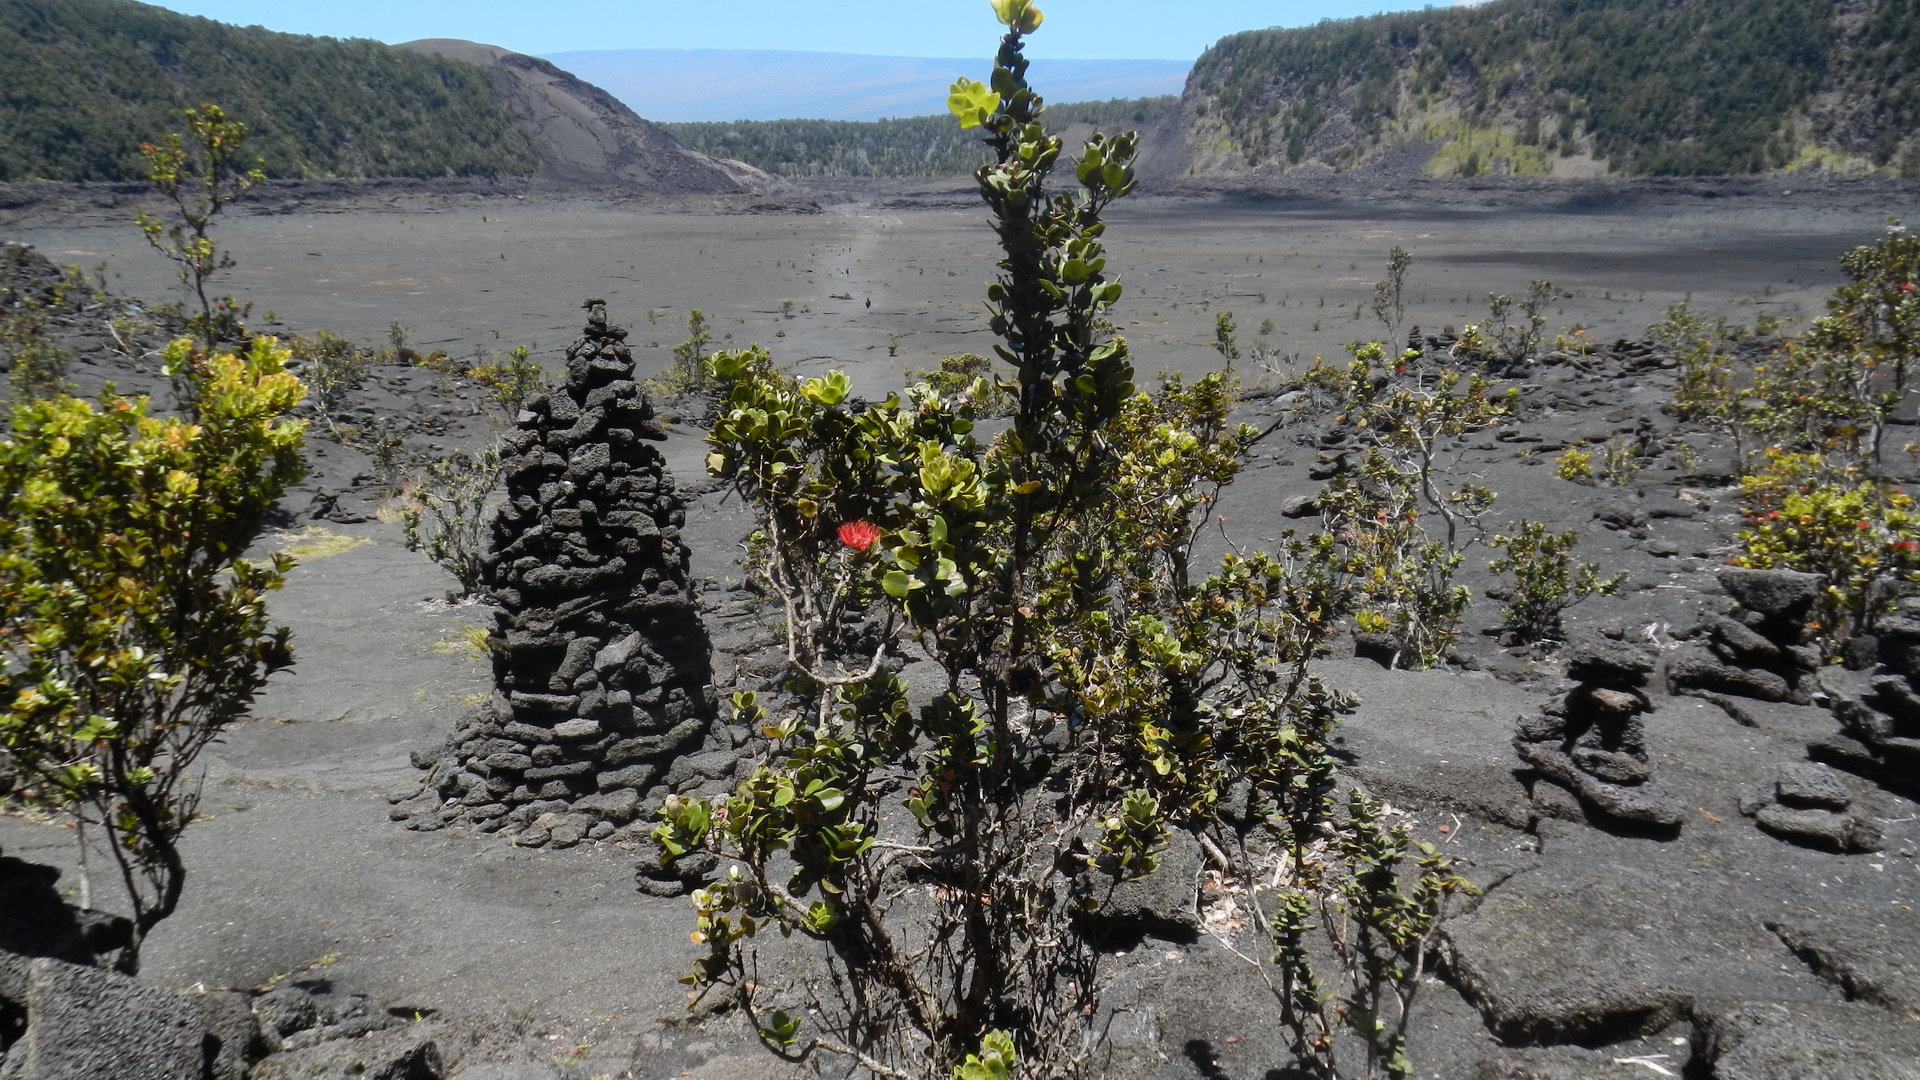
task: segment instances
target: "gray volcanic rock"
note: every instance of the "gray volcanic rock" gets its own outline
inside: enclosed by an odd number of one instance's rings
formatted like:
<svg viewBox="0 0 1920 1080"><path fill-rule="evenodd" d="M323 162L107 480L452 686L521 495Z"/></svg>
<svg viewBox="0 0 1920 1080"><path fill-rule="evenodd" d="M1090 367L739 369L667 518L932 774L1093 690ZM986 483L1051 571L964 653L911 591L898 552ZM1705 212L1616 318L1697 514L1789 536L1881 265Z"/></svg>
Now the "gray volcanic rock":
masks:
<svg viewBox="0 0 1920 1080"><path fill-rule="evenodd" d="M653 442L665 437L636 381L624 329L608 323L603 301L593 299L584 336L569 349L567 385L530 401L505 449L506 501L498 512L486 566L491 593L500 606L490 641L496 691L482 713L469 717L433 762L432 798L401 815L419 832L463 823L483 832L506 831L522 846L571 846L586 838L602 839L637 817L642 794L706 737L714 705L708 641L679 531L686 512Z"/></svg>
<svg viewBox="0 0 1920 1080"><path fill-rule="evenodd" d="M1790 619L1805 615L1818 596L1825 580L1822 575L1785 570L1727 568L1719 572L1721 586L1744 607L1772 618Z"/></svg>
<svg viewBox="0 0 1920 1080"><path fill-rule="evenodd" d="M1893 921L1910 917L1903 910L1894 915L1832 906L1796 912L1768 922L1769 928L1812 969L1843 992L1849 1000L1865 1001L1907 1016L1920 1015L1920 944L1891 932Z"/></svg>
<svg viewBox="0 0 1920 1080"><path fill-rule="evenodd" d="M1718 574L1721 587L1739 603L1733 617L1709 617L1699 625L1707 644L1688 648L1668 661L1666 675L1670 692L1706 698L1733 712L1738 708L1716 695L1729 694L1764 701L1806 704L1812 700L1813 675L1823 666L1819 649L1810 642L1808 621L1825 580L1822 576L1791 571L1726 568Z"/></svg>
<svg viewBox="0 0 1920 1080"><path fill-rule="evenodd" d="M1198 900L1204 857L1200 845L1191 833L1179 828L1168 831L1167 844L1153 872L1139 879L1114 884L1101 873L1084 873L1077 881L1088 920L1095 926L1110 927L1128 925L1159 932L1191 933L1200 930Z"/></svg>
<svg viewBox="0 0 1920 1080"><path fill-rule="evenodd" d="M1569 645L1569 671L1580 683L1547 706L1543 715L1522 718L1513 742L1517 755L1538 773L1576 795L1591 817L1665 831L1678 830L1686 809L1676 793L1653 777L1641 715L1651 710L1651 702L1640 689L1653 667L1653 659L1631 644L1594 635L1580 635Z"/></svg>
<svg viewBox="0 0 1920 1080"><path fill-rule="evenodd" d="M1867 673L1832 667L1821 671L1816 679L1840 728L1838 733L1810 745L1809 753L1813 758L1862 775L1890 789L1912 795L1920 795L1920 693L1914 689L1914 675L1905 657L1911 645L1920 645L1920 624L1905 618L1882 619L1879 655L1887 662Z"/></svg>
<svg viewBox="0 0 1920 1080"><path fill-rule="evenodd" d="M1703 1001L1755 998L1792 1002L1825 1002L1829 992L1757 918L1685 883L1617 867L1589 874L1522 873L1491 890L1477 908L1445 924L1448 963L1463 993L1478 1007L1492 1032L1508 1045L1545 1045L1652 1033L1696 1013Z"/></svg>
<svg viewBox="0 0 1920 1080"><path fill-rule="evenodd" d="M26 1030L18 1043L7 1052L4 1076L12 1080L202 1080L206 1064L204 1015L194 1002L115 973L39 957L27 963Z"/></svg>
<svg viewBox="0 0 1920 1080"><path fill-rule="evenodd" d="M1697 1059L1709 1063L1715 1080L1920 1080L1920 1025L1895 1017L1871 1005L1836 1001L1812 1002L1806 1001L1740 1000L1695 1011Z"/></svg>
<svg viewBox="0 0 1920 1080"><path fill-rule="evenodd" d="M717 159L688 149L605 91L543 60L489 45L454 39L421 39L396 47L471 63L489 70L505 105L540 161L540 178L562 184L631 187L664 194L763 192L778 186L771 176L739 161Z"/></svg>

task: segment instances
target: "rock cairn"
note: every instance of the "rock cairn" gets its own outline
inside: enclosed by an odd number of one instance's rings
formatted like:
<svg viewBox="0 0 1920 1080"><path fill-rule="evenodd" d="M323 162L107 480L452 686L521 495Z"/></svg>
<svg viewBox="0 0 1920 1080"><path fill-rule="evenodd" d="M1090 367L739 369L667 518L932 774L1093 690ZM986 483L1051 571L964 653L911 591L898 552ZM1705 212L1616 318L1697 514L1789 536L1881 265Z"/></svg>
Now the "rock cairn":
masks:
<svg viewBox="0 0 1920 1080"><path fill-rule="evenodd" d="M674 763L709 741L714 708L709 645L689 573L689 552L678 536L685 512L654 441L665 436L636 381L624 329L608 323L603 300L592 299L585 334L568 349L565 387L530 401L505 449L506 502L497 513L488 565L498 627L490 639L496 689L488 704L465 721L441 754L417 763L432 770L427 796L436 804L410 815L409 828L427 830L456 825L512 835L520 846L566 846L648 828L647 818L672 788Z"/></svg>
<svg viewBox="0 0 1920 1080"><path fill-rule="evenodd" d="M1830 667L1821 673L1820 682L1842 731L1809 746L1810 756L1861 775L1911 797L1920 797L1920 688L1920 597L1903 599L1894 614L1880 618L1873 628L1871 656L1879 662L1864 672Z"/></svg>
<svg viewBox="0 0 1920 1080"><path fill-rule="evenodd" d="M1692 646L1670 659L1667 669L1669 692L1704 698L1721 706L1743 724L1753 723L1726 695L1803 705L1812 703L1823 661L1819 648L1812 642L1807 622L1825 581L1823 576L1784 570L1725 569L1719 574L1720 585L1737 603L1731 614L1705 618L1695 635L1707 638L1705 646Z"/></svg>
<svg viewBox="0 0 1920 1080"><path fill-rule="evenodd" d="M1775 779L1752 786L1743 797L1739 807L1744 815L1754 818L1762 830L1792 843L1844 853L1877 851L1883 841L1877 827L1863 814L1851 808L1852 798L1838 772L1821 764L1802 762L1782 768Z"/></svg>
<svg viewBox="0 0 1920 1080"><path fill-rule="evenodd" d="M1653 708L1644 690L1655 662L1648 653L1629 643L1589 634L1577 637L1570 647L1568 675L1577 685L1550 701L1541 715L1522 717L1513 745L1521 758L1540 775L1576 795L1590 819L1628 824L1652 832L1678 831L1685 810L1677 793L1653 777L1642 716Z"/></svg>

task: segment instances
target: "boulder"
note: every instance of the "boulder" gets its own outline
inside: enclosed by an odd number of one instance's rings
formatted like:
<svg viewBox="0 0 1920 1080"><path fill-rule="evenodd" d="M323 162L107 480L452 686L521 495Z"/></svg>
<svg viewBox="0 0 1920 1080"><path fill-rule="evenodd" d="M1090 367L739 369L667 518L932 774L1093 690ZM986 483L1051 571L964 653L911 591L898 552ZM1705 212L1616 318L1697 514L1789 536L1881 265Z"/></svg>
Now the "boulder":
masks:
<svg viewBox="0 0 1920 1080"><path fill-rule="evenodd" d="M1103 873L1088 870L1075 879L1075 890L1082 907L1084 921L1097 932L1109 932L1123 928L1178 938L1190 937L1200 929L1198 898L1205 857L1197 839L1184 829L1171 829L1155 870L1141 878L1117 883Z"/></svg>
<svg viewBox="0 0 1920 1080"><path fill-rule="evenodd" d="M1719 580L1722 588L1745 608L1775 619L1790 619L1803 615L1810 610L1825 583L1825 576L1788 570L1772 570L1727 568L1720 571Z"/></svg>
<svg viewBox="0 0 1920 1080"><path fill-rule="evenodd" d="M164 992L113 972L42 957L27 961L26 1031L7 1055L6 1077L33 1080L203 1080L208 1065L207 1020L195 1000Z"/></svg>

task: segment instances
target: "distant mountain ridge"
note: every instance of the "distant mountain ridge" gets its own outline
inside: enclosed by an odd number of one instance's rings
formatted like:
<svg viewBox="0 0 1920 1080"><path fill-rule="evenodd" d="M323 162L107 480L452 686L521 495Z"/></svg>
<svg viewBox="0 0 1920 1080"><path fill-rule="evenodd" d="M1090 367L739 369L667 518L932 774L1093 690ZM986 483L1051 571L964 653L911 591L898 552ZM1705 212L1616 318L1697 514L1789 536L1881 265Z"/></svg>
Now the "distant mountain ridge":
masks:
<svg viewBox="0 0 1920 1080"><path fill-rule="evenodd" d="M0 181L136 181L146 174L138 145L182 128L182 109L211 101L248 126L248 149L274 178L535 177L549 182L672 194L763 191L776 183L760 170L688 150L604 91L539 59L472 42L437 40L399 47L238 27L127 0L0 0Z"/></svg>
<svg viewBox="0 0 1920 1080"><path fill-rule="evenodd" d="M495 46L454 39L425 39L401 44L396 49L473 64L489 72L504 107L539 160L539 178L563 184L618 185L662 193L694 193L765 190L774 184L770 176L744 163L719 159L687 149L661 128L638 115L606 91L546 61Z"/></svg>
<svg viewBox="0 0 1920 1080"><path fill-rule="evenodd" d="M1196 62L1173 133L1184 142L1180 172L1189 175L1423 164L1432 173L1714 175L1811 168L1920 174L1920 0L1495 0L1479 6L1442 8L1337 21L1299 29L1250 31L1225 37Z"/></svg>
<svg viewBox="0 0 1920 1080"><path fill-rule="evenodd" d="M551 52L545 58L612 93L639 114L659 122L810 120L869 120L944 114L948 86L961 75L983 80L992 63L987 54L970 58L923 58L770 50L628 50ZM1053 102L1152 97L1182 92L1191 63L1177 60L1034 60L1028 77Z"/></svg>

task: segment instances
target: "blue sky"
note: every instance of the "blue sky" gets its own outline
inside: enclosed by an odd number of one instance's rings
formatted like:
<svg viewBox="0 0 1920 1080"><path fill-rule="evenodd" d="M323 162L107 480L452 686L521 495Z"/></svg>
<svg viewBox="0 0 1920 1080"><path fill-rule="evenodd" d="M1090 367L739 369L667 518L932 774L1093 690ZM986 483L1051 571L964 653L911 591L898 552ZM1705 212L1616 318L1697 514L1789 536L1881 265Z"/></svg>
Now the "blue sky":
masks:
<svg viewBox="0 0 1920 1080"><path fill-rule="evenodd" d="M426 37L464 37L535 55L570 50L641 48L787 49L907 56L978 56L990 48L995 28L987 0L834 0L824 3L772 0L583 0L568 3L480 0L173 0L161 6L222 21L297 33L373 38L391 43ZM1220 37L1236 31L1271 26L1291 26L1424 4L1373 0L1041 0L1050 20L1034 40L1029 55L1059 58L1191 60Z"/></svg>

